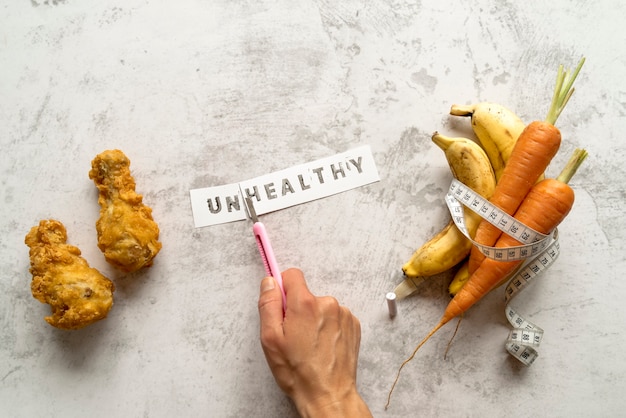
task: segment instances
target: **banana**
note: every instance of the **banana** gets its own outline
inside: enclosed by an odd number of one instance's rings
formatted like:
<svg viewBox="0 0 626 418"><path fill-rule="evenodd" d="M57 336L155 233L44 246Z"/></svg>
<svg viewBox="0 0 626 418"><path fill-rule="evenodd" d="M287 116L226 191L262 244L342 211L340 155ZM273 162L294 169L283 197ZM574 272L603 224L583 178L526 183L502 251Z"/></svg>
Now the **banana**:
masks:
<svg viewBox="0 0 626 418"><path fill-rule="evenodd" d="M469 279L470 275L469 270L469 262L470 261L466 260L457 271L449 285L448 290L451 297L455 296L465 284Z"/></svg>
<svg viewBox="0 0 626 418"><path fill-rule="evenodd" d="M452 220L445 227L416 251L411 258L402 268L405 275L410 278L422 276L432 276L448 270L466 257L471 249L472 244L458 229Z"/></svg>
<svg viewBox="0 0 626 418"><path fill-rule="evenodd" d="M524 129L526 125L515 113L500 104L488 102L482 102L477 104L467 105L452 105L450 112L451 115L460 116L470 116L472 128L482 146L486 152L493 167L497 182L498 181L510 156L518 137Z"/></svg>
<svg viewBox="0 0 626 418"><path fill-rule="evenodd" d="M443 150L452 173L455 178L488 200L493 193L495 189L496 182L493 169L487 154L476 142L466 138L460 137L448 137L436 132L432 135L432 141Z"/></svg>
<svg viewBox="0 0 626 418"><path fill-rule="evenodd" d="M490 162L484 150L475 142L466 138L450 138L435 132L432 138L433 142L443 150L452 173L454 177L487 199L492 196L496 183L494 173ZM441 231L418 249L414 253L408 262L401 268L408 279L423 276L432 276L448 270L466 258L471 249L472 244L455 225L451 220ZM481 220L480 216L469 210L465 212L466 225L472 237Z"/></svg>

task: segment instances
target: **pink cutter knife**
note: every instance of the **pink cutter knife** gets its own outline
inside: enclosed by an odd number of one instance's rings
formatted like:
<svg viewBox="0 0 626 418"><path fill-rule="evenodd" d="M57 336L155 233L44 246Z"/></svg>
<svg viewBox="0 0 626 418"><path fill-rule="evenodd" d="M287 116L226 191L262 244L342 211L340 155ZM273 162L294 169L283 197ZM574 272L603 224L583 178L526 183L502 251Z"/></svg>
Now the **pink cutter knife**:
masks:
<svg viewBox="0 0 626 418"><path fill-rule="evenodd" d="M248 214L253 223L253 230L261 257L263 261L267 276L272 276L277 282L282 292L283 308L283 313L286 309L286 299L281 272L278 266L271 243L264 224L259 221L254 208L253 203L251 198L247 197L245 199Z"/></svg>

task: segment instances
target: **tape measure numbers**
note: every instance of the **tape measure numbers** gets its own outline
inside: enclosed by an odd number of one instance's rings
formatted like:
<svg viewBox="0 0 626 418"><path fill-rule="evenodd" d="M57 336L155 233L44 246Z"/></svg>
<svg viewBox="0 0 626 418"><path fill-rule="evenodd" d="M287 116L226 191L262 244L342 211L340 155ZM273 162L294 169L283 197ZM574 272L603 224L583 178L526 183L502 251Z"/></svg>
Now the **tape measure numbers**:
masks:
<svg viewBox="0 0 626 418"><path fill-rule="evenodd" d="M505 288L505 314L509 322L513 328L510 332L505 345L508 352L527 366L533 363L538 355L537 348L541 342L544 333L543 329L521 316L510 304L511 300L516 296L536 277L544 271L555 261L559 254L559 244L556 230L554 239L545 251L522 266L521 270L514 274L514 275Z"/></svg>
<svg viewBox="0 0 626 418"><path fill-rule="evenodd" d="M509 261L524 260L537 254L545 249L549 243L548 236L538 232L520 222L459 181L454 179L446 196L446 202L456 225L473 243L486 256L501 261ZM464 212L464 205L479 215L485 220L523 244L519 246L503 248L497 248L483 245L477 242L473 241L465 225Z"/></svg>
<svg viewBox="0 0 626 418"><path fill-rule="evenodd" d="M530 366L538 356L537 348L540 344L544 333L543 329L522 317L510 304L513 298L519 294L532 280L543 272L555 261L559 254L558 232L555 228L553 235L546 235L538 232L520 222L459 181L454 179L451 184L445 199L454 222L461 232L487 257L501 261L515 261L524 260L523 264L514 272L505 289L505 315L513 328L510 332L505 345L507 351L525 365ZM522 245L513 247L501 248L486 246L478 243L471 238L465 223L464 212L464 206L478 214L485 220L519 241Z"/></svg>

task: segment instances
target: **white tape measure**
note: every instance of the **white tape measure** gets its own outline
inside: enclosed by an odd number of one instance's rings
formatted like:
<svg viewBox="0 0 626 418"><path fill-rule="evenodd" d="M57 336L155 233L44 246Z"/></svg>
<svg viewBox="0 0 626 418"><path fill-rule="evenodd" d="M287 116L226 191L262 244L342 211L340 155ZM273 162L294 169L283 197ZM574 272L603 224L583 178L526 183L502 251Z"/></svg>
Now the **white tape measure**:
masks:
<svg viewBox="0 0 626 418"><path fill-rule="evenodd" d="M471 189L454 178L446 197L446 202L455 223L460 230L471 240L469 233L465 225L463 204L479 215L484 219L502 231L525 245L504 248L497 248L483 245L472 240L473 244L486 256L501 261L509 261L524 260L537 254L545 249L549 243L548 236L538 232L518 221Z"/></svg>
<svg viewBox="0 0 626 418"><path fill-rule="evenodd" d="M531 365L538 356L537 349L543 337L543 329L525 319L514 309L509 305L512 299L517 295L536 277L550 266L557 259L559 252L558 233L556 229L551 236L540 233L520 222L459 181L454 178L446 196L446 201L454 222L461 232L487 257L501 261L525 260L510 280L505 289L505 315L513 328L510 332L505 345L508 352L524 364ZM524 244L516 247L499 248L482 245L472 240L465 224L464 213L464 205L501 230Z"/></svg>

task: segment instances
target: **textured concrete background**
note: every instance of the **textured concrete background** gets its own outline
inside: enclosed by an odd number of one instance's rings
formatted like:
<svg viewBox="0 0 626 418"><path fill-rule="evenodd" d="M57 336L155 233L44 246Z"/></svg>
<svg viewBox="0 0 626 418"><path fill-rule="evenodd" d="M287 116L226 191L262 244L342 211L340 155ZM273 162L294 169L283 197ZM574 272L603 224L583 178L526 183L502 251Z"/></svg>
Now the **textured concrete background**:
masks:
<svg viewBox="0 0 626 418"><path fill-rule="evenodd" d="M361 319L363 331L358 387L376 416L617 416L625 413L624 306L624 233L626 73L623 23L626 7L622 1L379 1L276 0L272 1L26 0L0 2L0 127L1 161L0 272L0 415L10 417L144 416L295 417L295 411L273 382L258 342L257 291L263 271L247 221L194 229L188 190L235 182L370 144L382 182L264 216L282 267L298 266L305 272L313 293L334 295ZM547 332L536 363L525 369L507 354L502 346L509 329L503 312L502 291L491 294L467 314L446 360L442 356L454 327L444 328L404 370L389 410L382 408L398 366L439 318L447 302L447 276L434 279L413 296L399 303L399 317L389 320L383 295L402 280L400 267L420 245L448 221L443 196L451 178L442 153L429 141L432 131L470 136L468 121L447 116L451 104L486 100L504 103L527 121L545 117L559 63L573 68L582 55L588 57L575 94L558 123L565 141L548 174L556 175L574 147L586 147L591 155L572 182L578 197L575 207L560 229L562 256L515 304ZM107 319L80 331L63 333L43 321L49 309L31 297L28 250L23 241L28 229L44 218L57 218L67 226L70 243L80 247L86 260L116 282L115 305ZM116 147L128 154L139 189L161 227L163 248L151 269L124 276L106 264L96 245L97 191L87 175L94 155Z"/></svg>

